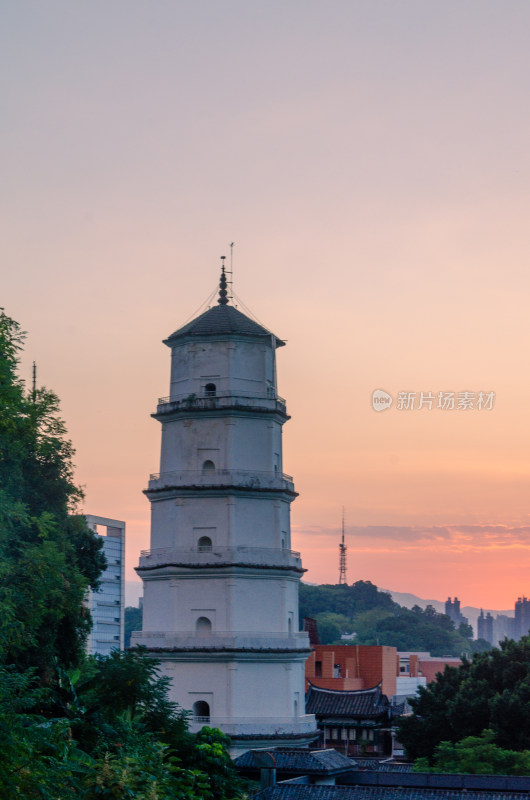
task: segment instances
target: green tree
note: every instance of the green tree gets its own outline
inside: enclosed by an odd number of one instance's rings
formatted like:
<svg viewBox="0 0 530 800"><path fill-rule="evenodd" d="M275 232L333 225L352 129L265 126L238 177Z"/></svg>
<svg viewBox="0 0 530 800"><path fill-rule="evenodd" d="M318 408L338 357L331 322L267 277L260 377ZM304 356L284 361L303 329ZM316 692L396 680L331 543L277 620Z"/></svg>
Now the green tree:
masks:
<svg viewBox="0 0 530 800"><path fill-rule="evenodd" d="M457 631L448 616L437 613L431 605L424 610L416 606L409 610L393 602L389 594L381 591L368 581L359 581L349 586L343 584L337 585L308 586L302 583L300 587L300 617L315 617L319 622L320 639L324 644L338 640L337 624L341 631L356 632L356 638L349 643L373 645L377 644L394 646L401 650L424 650L436 655L455 656L484 649L482 642L476 645L472 641L472 628L462 624ZM347 623L337 623L338 617Z"/></svg>
<svg viewBox="0 0 530 800"><path fill-rule="evenodd" d="M20 669L35 667L42 681L51 682L56 660L66 666L76 665L82 657L85 639L90 627L90 617L83 602L87 587L97 588L99 575L105 564L100 541L87 527L83 518L70 516L82 495L73 482L72 446L65 438L64 425L58 416L58 399L44 388L27 393L17 375L18 357L24 337L18 325L0 310L0 403L2 409L0 431L0 663L17 665Z"/></svg>
<svg viewBox="0 0 530 800"><path fill-rule="evenodd" d="M504 749L494 743L494 732L490 730L484 730L480 736L469 736L456 743L445 741L436 746L432 767L426 758L419 759L415 762L414 771L418 772L457 773L495 775L501 774L512 775L530 775L530 751L526 750L521 752Z"/></svg>
<svg viewBox="0 0 530 800"><path fill-rule="evenodd" d="M299 595L300 599L300 614L301 620L305 617L315 618L319 613L331 612L343 615L351 620L358 614L376 607L392 609L395 605L388 593L379 591L375 585L368 581L358 581L351 585L342 584L332 585L321 585L317 586L301 583Z"/></svg>
<svg viewBox="0 0 530 800"><path fill-rule="evenodd" d="M383 613L377 608L378 613L370 616L360 615L354 619L355 630L359 633L354 643L390 645L402 650L419 650L428 651L433 655L459 655L464 651L471 651L471 643L456 632L452 622L446 615L437 613L431 605L424 610L415 605L411 610L397 606L391 612ZM368 625L371 621L373 625L371 631Z"/></svg>
<svg viewBox="0 0 530 800"><path fill-rule="evenodd" d="M156 767L161 781L156 791L173 791L180 781L187 790L200 790L199 797L226 800L237 793L239 780L227 751L229 739L217 729L204 728L196 735L188 733L187 714L169 699L170 678L160 674L159 663L148 655L143 647L124 652L115 650L108 657L98 656L88 659L74 686L65 687L69 696L64 705L72 719L71 727L74 738L82 749L98 759L102 780L107 781L109 793L120 775L120 769L124 769L132 786L144 786L146 775ZM153 760L155 767L150 767L145 758Z"/></svg>
<svg viewBox="0 0 530 800"><path fill-rule="evenodd" d="M316 619L319 638L321 644L341 643L341 633L352 633L352 621L344 615L331 612L318 613Z"/></svg>
<svg viewBox="0 0 530 800"><path fill-rule="evenodd" d="M131 635L133 631L142 630L143 611L141 607L133 607L129 606L125 608L124 617L124 646L126 650L129 647L131 642Z"/></svg>
<svg viewBox="0 0 530 800"><path fill-rule="evenodd" d="M443 741L456 743L470 736L479 736L487 729L492 730L495 744L507 750L521 751L530 749L530 637L524 637L519 641L504 640L499 647L474 655L472 661L465 660L460 668L447 667L434 683L420 690L419 697L410 701L414 713L401 721L398 735L411 759L426 758L432 763L436 747Z"/></svg>

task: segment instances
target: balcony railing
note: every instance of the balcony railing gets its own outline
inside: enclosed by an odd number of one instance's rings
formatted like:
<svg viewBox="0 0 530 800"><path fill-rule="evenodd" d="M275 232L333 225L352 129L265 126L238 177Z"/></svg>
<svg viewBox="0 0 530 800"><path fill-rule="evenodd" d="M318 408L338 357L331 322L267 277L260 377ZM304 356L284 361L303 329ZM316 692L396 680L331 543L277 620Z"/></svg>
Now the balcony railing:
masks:
<svg viewBox="0 0 530 800"><path fill-rule="evenodd" d="M197 732L203 724L208 724L213 727L217 727L227 734L231 736L257 734L263 735L296 734L306 734L310 735L317 732L316 720L314 715L305 714L291 717L266 717L262 716L258 718L244 717L224 717L212 715L207 718L208 722L204 723L200 717L192 718L190 725L192 732Z"/></svg>
<svg viewBox="0 0 530 800"><path fill-rule="evenodd" d="M200 566L231 564L235 563L261 566L301 568L300 552L283 549L242 546L228 547L216 547L212 546L207 548L203 547L194 549L163 548L141 551L140 557L139 568L149 568L163 565L174 564Z"/></svg>
<svg viewBox="0 0 530 800"><path fill-rule="evenodd" d="M263 490L276 490L294 492L294 485L292 476L278 472L212 469L194 470L174 471L150 474L148 490L159 490L169 488L192 488L199 487L226 488L224 487Z"/></svg>
<svg viewBox="0 0 530 800"><path fill-rule="evenodd" d="M143 645L150 649L181 649L190 650L195 649L206 650L302 650L309 649L309 637L307 632L299 632L229 631L181 631L175 632L137 631L132 633L131 640L131 645Z"/></svg>
<svg viewBox="0 0 530 800"><path fill-rule="evenodd" d="M159 398L157 408L158 414L184 410L206 410L239 406L255 408L263 408L267 410L278 410L285 413L286 409L286 400L274 393L252 392L245 390L234 389L230 391L217 391L213 394L208 393L199 395L194 393L190 393Z"/></svg>

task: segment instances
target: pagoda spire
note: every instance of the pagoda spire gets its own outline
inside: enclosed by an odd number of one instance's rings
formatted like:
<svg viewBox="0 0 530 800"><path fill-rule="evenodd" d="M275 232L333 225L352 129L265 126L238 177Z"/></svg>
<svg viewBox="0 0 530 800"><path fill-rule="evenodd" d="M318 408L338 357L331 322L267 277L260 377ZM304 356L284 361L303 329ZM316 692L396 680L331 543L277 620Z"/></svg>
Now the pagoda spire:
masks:
<svg viewBox="0 0 530 800"><path fill-rule="evenodd" d="M224 261L226 256L221 256L222 264L222 268L220 281L219 288L220 286L218 303L221 305L225 305L228 304L227 280L226 278Z"/></svg>

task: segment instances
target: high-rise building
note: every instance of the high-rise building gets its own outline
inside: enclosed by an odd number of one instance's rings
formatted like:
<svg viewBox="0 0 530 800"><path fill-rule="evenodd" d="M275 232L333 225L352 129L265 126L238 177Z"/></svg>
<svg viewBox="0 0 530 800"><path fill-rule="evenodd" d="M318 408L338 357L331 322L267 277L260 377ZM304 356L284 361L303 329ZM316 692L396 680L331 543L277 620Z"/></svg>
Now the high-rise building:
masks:
<svg viewBox="0 0 530 800"><path fill-rule="evenodd" d="M125 522L87 514L86 520L89 527L102 539L104 552L107 562L107 567L100 579L101 586L97 592L90 591L87 600L93 623L91 632L87 641L87 653L92 654L108 655L112 649L123 649L124 645L125 530Z"/></svg>
<svg viewBox="0 0 530 800"><path fill-rule="evenodd" d="M151 550L143 553L137 570L144 585L143 631L133 634L132 643L145 645L161 662L164 673L172 678L170 698L192 712L192 731L207 724L219 727L232 738L233 752L281 743L308 744L316 735L315 717L304 713L304 663L310 652L308 634L298 630L298 589L303 570L299 553L290 550L290 505L296 496L293 479L282 471L282 428L288 418L285 401L276 393L276 350L285 343L229 303L226 278L223 268L218 303L164 340L171 351L170 396L160 399L154 416L162 425L160 472L151 476L146 494L151 503Z"/></svg>
<svg viewBox="0 0 530 800"><path fill-rule="evenodd" d="M496 644L495 631L494 632L495 620L489 611L485 616L482 608L480 614L477 620L477 638L482 639L493 645Z"/></svg>
<svg viewBox="0 0 530 800"><path fill-rule="evenodd" d="M450 597L449 597L445 604L445 613L453 622L456 628L462 623L468 624L468 618L464 617L460 609L460 601L456 596L453 602Z"/></svg>
<svg viewBox="0 0 530 800"><path fill-rule="evenodd" d="M529 634L530 628L530 600L523 596L518 598L515 604L515 625L514 623L516 638L518 639Z"/></svg>

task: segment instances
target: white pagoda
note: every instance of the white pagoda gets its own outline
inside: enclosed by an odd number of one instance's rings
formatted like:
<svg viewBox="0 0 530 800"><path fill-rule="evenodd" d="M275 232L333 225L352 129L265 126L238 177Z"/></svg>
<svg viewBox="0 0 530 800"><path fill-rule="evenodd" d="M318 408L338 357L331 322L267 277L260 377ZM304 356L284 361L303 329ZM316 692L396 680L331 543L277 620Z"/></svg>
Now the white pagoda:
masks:
<svg viewBox="0 0 530 800"><path fill-rule="evenodd" d="M231 737L234 754L253 748L284 744L305 746L317 736L315 717L304 713L304 663L310 651L307 633L298 630L298 589L303 570L299 553L290 550L290 503L297 497L292 478L282 472L282 425L289 419L284 400L277 395L275 351L285 343L229 303L226 276L222 268L218 304L169 336L164 342L171 350L170 397L160 398L154 418L162 423L160 472L151 476L146 494L151 504L151 550L142 552L137 571L144 583L143 630L133 635L132 644L142 644L161 661L163 672L172 678L171 699L192 712L192 731L207 725L219 728Z"/></svg>

